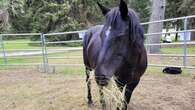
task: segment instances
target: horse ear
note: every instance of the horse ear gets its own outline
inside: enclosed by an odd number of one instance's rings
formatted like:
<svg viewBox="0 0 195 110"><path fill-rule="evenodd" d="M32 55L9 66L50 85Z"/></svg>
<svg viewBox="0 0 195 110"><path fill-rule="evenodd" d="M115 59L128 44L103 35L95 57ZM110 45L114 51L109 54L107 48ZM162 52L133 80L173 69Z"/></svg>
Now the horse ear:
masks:
<svg viewBox="0 0 195 110"><path fill-rule="evenodd" d="M110 9L105 7L98 2L97 3L98 5L101 10L103 15L106 15L110 10Z"/></svg>
<svg viewBox="0 0 195 110"><path fill-rule="evenodd" d="M126 19L128 15L128 7L125 1L124 0L120 0L119 10L120 10L121 15L122 19Z"/></svg>

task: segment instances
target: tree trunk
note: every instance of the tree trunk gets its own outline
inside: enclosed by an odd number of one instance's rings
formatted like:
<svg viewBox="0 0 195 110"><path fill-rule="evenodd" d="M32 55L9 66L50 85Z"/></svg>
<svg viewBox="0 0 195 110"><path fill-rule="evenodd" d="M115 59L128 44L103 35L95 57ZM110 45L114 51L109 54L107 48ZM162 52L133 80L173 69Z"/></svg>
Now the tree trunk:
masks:
<svg viewBox="0 0 195 110"><path fill-rule="evenodd" d="M8 12L6 9L2 9L2 11L0 8L0 33L6 30L8 26L9 13Z"/></svg>
<svg viewBox="0 0 195 110"><path fill-rule="evenodd" d="M191 40L195 41L195 32L191 32Z"/></svg>
<svg viewBox="0 0 195 110"><path fill-rule="evenodd" d="M195 23L195 19L191 19L190 25L190 29L194 29ZM195 32L191 32L191 40L195 41Z"/></svg>
<svg viewBox="0 0 195 110"><path fill-rule="evenodd" d="M166 32L169 32L169 24L167 23L165 24ZM167 36L167 34L165 34L165 36L163 40L166 40Z"/></svg>
<svg viewBox="0 0 195 110"><path fill-rule="evenodd" d="M152 13L150 19L150 21L162 20L164 19L165 7L166 0L153 0L152 3ZM149 24L148 33L157 33L162 32L163 28L163 23L152 23L154 24ZM149 43L152 44L156 43L160 43L160 39L161 35L153 35L151 36L147 36L149 39ZM156 53L160 52L160 46L150 46L149 51L151 53Z"/></svg>
<svg viewBox="0 0 195 110"><path fill-rule="evenodd" d="M179 34L177 33L176 32L175 41L178 41ZM176 31L179 31L179 27L177 23L176 26Z"/></svg>

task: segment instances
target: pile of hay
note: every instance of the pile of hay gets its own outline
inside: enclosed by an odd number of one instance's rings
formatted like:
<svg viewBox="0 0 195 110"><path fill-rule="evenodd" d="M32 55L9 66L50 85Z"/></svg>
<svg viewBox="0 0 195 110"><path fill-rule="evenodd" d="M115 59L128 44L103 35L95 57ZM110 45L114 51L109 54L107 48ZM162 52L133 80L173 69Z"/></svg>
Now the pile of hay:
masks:
<svg viewBox="0 0 195 110"><path fill-rule="evenodd" d="M124 97L124 91L122 92L121 93L115 82L113 78L112 78L108 86L103 88L103 90L105 97L106 102L108 106L108 109L106 110L113 110L117 108L117 107L120 108L122 107L123 103L122 104Z"/></svg>
<svg viewBox="0 0 195 110"><path fill-rule="evenodd" d="M107 87L103 87L104 98L106 103L106 110L113 110L117 108L117 107L120 108L122 107L123 103L124 95L124 91L121 93L114 80L114 78L112 78L109 83ZM92 89L93 89L92 91L93 99L95 99L97 103L94 104L98 107L96 108L101 108L100 100L99 89L99 88L95 81L95 78L91 75L90 81L91 80L93 84L92 85Z"/></svg>

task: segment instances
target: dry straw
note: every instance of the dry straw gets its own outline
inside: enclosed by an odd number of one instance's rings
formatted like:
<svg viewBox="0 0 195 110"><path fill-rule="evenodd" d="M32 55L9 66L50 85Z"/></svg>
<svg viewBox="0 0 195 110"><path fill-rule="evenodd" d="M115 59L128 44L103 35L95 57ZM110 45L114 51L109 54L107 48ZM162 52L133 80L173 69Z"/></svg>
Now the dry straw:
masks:
<svg viewBox="0 0 195 110"><path fill-rule="evenodd" d="M124 94L124 90L122 93L119 89L116 84L114 78L115 80L114 76L109 82L108 86L104 87L103 88L104 97L106 104L106 110L113 110L117 108L122 108L123 103L124 101L123 102L124 96L123 98ZM97 90L98 86L95 82L95 79L93 75L90 75L90 77L88 81L92 81L93 83L92 88L93 88L92 92L94 99L99 99L97 100L99 103L100 99L99 92L98 88ZM96 86L95 88L94 90L94 86ZM97 105L100 106L100 104ZM94 91L95 89L95 93Z"/></svg>

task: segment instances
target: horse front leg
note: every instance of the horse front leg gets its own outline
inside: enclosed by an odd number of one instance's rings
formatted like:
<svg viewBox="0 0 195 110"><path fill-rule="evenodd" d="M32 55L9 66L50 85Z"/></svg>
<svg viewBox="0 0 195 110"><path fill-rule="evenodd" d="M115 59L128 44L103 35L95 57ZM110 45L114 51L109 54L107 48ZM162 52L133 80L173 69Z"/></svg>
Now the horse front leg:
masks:
<svg viewBox="0 0 195 110"><path fill-rule="evenodd" d="M90 68L89 70L86 66L86 76L87 90L87 95L88 103L88 107L91 107L89 108L93 107L93 102L91 92L91 86L90 73Z"/></svg>
<svg viewBox="0 0 195 110"><path fill-rule="evenodd" d="M132 94L134 90L138 84L140 80L141 79L136 79L138 80L133 80L132 82L127 84L125 89L125 93L124 96L125 94L124 99L122 110L127 110L127 105L129 104Z"/></svg>
<svg viewBox="0 0 195 110"><path fill-rule="evenodd" d="M99 91L100 97L100 101L102 108L102 110L107 110L106 107L106 103L103 91L103 87L101 86L99 86Z"/></svg>
<svg viewBox="0 0 195 110"><path fill-rule="evenodd" d="M123 87L124 89L125 84L118 79L116 79L118 78L114 79L117 86L121 93L123 92ZM121 110L121 106L117 106L116 110Z"/></svg>

